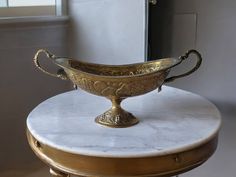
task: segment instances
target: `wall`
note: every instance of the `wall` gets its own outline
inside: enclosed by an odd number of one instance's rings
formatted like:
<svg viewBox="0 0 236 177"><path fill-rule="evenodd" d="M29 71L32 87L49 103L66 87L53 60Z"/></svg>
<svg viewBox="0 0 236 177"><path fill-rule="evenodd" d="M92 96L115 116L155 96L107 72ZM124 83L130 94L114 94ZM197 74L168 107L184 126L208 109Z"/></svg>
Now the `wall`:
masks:
<svg viewBox="0 0 236 177"><path fill-rule="evenodd" d="M213 3L209 0L201 1L188 1L180 0L178 1L174 1L175 13L174 19L175 21L173 26L172 41L172 52L175 56L178 53L182 53L189 48L194 47L201 51L204 58L204 62L201 69L194 78L199 83L196 83L192 86L191 82L179 81L179 85L184 84L187 89L190 88L195 92L199 92L210 99L221 102L225 102L235 104L236 100L236 96L234 93L236 89L236 81L233 76L234 72L233 72L236 65L235 55L236 45L236 37L235 33L236 25L235 21L236 13L235 9L236 7L236 2L234 1L227 0L223 2L218 0ZM210 84L211 89L209 89L209 80L211 85ZM190 81L190 77L188 81Z"/></svg>
<svg viewBox="0 0 236 177"><path fill-rule="evenodd" d="M164 11L163 15L165 23L163 23L162 38L163 56L179 56L187 50L191 48L195 48L201 52L204 59L202 66L198 72L191 76L177 81L170 85L197 93L213 101L219 108L222 113L223 125L220 138L218 151L211 160L201 167L183 176L184 177L234 177L236 173L236 142L235 138L236 132L236 82L235 72L236 62L236 37L235 33L236 29L236 25L235 21L236 17L236 1L232 0L217 0L213 1L209 0L164 0L159 4L163 6ZM185 71L193 65L193 60L175 69L174 74L181 73ZM163 1L169 6L164 6Z"/></svg>
<svg viewBox="0 0 236 177"><path fill-rule="evenodd" d="M36 70L36 69L33 65L32 59L37 49L45 47L57 55L67 55L67 36L67 18L61 17L57 18L53 17L43 18L10 19L0 20L0 93L0 143L0 171L17 168L21 168L26 165L28 169L35 162L35 158L27 143L25 131L26 127L25 124L28 113L38 104L49 97L62 92L68 89L68 83L55 78L52 78ZM56 69L45 60L44 59L44 64L52 71Z"/></svg>
<svg viewBox="0 0 236 177"><path fill-rule="evenodd" d="M70 56L82 60L99 63L112 64L119 64L141 62L145 60L145 47L146 43L145 39L146 31L146 20L145 16L146 12L146 0L121 0L117 1L109 0L96 0L98 1L90 0L70 0L68 3L68 12L71 19L70 41L69 45L70 49Z"/></svg>

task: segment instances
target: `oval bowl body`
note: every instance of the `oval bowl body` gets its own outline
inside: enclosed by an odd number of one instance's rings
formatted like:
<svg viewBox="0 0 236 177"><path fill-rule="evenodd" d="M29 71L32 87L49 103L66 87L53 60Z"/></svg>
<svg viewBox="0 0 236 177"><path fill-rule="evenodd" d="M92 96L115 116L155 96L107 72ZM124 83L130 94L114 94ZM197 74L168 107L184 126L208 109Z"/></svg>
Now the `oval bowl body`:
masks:
<svg viewBox="0 0 236 177"><path fill-rule="evenodd" d="M177 65L181 62L179 59L169 58L148 62L126 65L107 65L88 63L70 59L64 58L56 58L53 62L64 69L66 73L68 78L76 85L82 89L88 92L96 95L110 98L115 97L124 98L141 95L149 92L161 87L165 80L171 68Z"/></svg>

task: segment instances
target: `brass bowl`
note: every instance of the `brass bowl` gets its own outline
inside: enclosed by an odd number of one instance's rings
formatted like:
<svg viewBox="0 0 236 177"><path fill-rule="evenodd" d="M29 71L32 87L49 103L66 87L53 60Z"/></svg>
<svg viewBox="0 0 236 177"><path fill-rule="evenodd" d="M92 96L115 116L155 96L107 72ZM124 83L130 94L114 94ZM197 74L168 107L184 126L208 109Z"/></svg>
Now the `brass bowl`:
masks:
<svg viewBox="0 0 236 177"><path fill-rule="evenodd" d="M202 58L199 52L192 50L188 51L185 55L178 58L168 58L147 62L125 65L107 65L88 63L67 58L57 57L46 50L40 49L36 54L34 58L35 65L43 72L49 75L60 78L64 80L70 79L76 87L78 87L92 94L105 97L111 100L112 104L112 108L97 117L96 122L103 125L116 128L128 127L137 124L139 121L135 116L121 108L120 104L125 98L141 95L157 89L161 90L161 86L165 83L173 81L176 79L189 75L196 71L200 66L202 62ZM188 58L190 54L196 54L198 58L198 61L195 67L187 73L168 78L167 77L170 71L170 69L178 65ZM43 51L55 64L61 68L57 74L50 73L41 67L39 61L39 56Z"/></svg>

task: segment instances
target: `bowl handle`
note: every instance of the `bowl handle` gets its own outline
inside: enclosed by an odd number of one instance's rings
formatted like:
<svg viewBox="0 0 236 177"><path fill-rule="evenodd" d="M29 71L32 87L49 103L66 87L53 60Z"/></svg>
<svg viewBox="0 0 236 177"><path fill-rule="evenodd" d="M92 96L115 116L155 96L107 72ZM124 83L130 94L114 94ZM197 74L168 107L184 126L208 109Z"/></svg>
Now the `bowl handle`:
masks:
<svg viewBox="0 0 236 177"><path fill-rule="evenodd" d="M33 59L35 65L38 69L44 73L53 77L55 77L59 78L63 80L67 80L68 78L64 70L65 69L59 69L57 73L55 74L49 72L42 68L39 62L39 55L42 53L44 53L49 59L54 60L56 59L56 56L52 54L48 51L44 49L39 49L41 50L38 50Z"/></svg>
<svg viewBox="0 0 236 177"><path fill-rule="evenodd" d="M181 63L188 58L190 58L188 57L192 54L195 54L197 57L197 63L194 68L187 72L183 74L176 76L171 77L166 79L164 82L165 83L172 82L177 79L180 78L187 76L193 73L198 70L202 63L202 57L200 53L198 51L194 50L191 50L187 51L185 55L181 56L180 59L181 60L179 64Z"/></svg>

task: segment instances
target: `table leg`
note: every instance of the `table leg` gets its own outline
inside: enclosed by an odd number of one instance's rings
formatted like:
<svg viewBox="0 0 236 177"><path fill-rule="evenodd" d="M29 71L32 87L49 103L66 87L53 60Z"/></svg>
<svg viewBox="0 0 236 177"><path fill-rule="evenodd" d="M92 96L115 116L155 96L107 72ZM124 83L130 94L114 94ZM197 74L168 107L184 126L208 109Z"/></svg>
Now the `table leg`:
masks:
<svg viewBox="0 0 236 177"><path fill-rule="evenodd" d="M50 174L54 177L70 177L70 175L62 172L61 171L50 168Z"/></svg>

